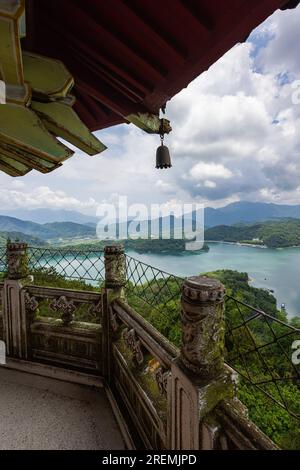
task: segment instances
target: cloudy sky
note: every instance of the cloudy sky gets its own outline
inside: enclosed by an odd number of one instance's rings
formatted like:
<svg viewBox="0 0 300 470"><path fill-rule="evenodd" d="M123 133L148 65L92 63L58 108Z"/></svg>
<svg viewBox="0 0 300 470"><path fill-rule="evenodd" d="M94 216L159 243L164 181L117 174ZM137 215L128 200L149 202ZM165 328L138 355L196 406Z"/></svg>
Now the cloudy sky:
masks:
<svg viewBox="0 0 300 470"><path fill-rule="evenodd" d="M300 5L297 9L277 12L253 32L246 43L237 45L222 58L168 103L166 117L171 120L173 131L166 139L172 155L173 167L169 170L158 170L154 169L156 148L159 144L159 136L150 136L131 125L122 125L96 133L109 149L96 157L88 157L79 152L60 169L48 175L33 172L24 177L15 179L0 173L0 210L46 207L78 210L85 213L95 214L98 203L115 201L119 195L127 196L130 203L145 203L198 202L215 208L239 200L300 204L300 60L299 53L300 31Z"/></svg>

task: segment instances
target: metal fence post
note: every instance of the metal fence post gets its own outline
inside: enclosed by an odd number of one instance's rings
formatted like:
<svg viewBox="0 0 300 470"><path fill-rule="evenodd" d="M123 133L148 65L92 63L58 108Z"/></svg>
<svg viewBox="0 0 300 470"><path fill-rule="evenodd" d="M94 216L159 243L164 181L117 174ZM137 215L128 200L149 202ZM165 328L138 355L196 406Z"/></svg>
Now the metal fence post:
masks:
<svg viewBox="0 0 300 470"><path fill-rule="evenodd" d="M224 366L224 300L225 288L218 280L205 277L198 276L189 278L183 283L181 304L182 340L181 354L177 361L173 364L171 377L172 383L172 449L181 450L196 450L205 447L202 443L208 441L204 435L206 428L202 425L204 419L222 399L234 397L234 386L230 369Z"/></svg>
<svg viewBox="0 0 300 470"><path fill-rule="evenodd" d="M26 312L24 299L22 295L22 287L30 282L29 274L27 248L27 244L23 243L9 243L7 245L7 277L4 282L3 322L4 330L4 340L6 344L6 351L8 356L14 357L22 359L27 359L28 355L28 348L27 333L28 327L26 317Z"/></svg>

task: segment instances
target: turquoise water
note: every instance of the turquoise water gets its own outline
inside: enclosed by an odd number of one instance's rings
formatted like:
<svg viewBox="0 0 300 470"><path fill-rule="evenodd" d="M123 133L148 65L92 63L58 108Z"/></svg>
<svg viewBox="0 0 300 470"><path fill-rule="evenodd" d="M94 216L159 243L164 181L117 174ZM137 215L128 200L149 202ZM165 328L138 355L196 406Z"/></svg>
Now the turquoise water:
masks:
<svg viewBox="0 0 300 470"><path fill-rule="evenodd" d="M285 302L289 316L300 316L300 290L299 286L300 272L300 248L270 249L242 246L233 244L209 243L210 251L197 254L186 254L178 256L172 255L127 253L132 256L146 263L176 275L183 276L188 276L220 269L231 269L243 272L247 272L252 280L251 285L274 290L274 295L277 299L278 306Z"/></svg>
<svg viewBox="0 0 300 470"><path fill-rule="evenodd" d="M187 253L180 255L158 254L140 254L132 251L127 253L131 256L155 267L178 276L189 276L221 269L231 269L248 273L251 279L251 285L272 290L277 300L278 308L284 302L289 316L300 316L300 291L299 287L300 269L300 248L268 249L231 244L209 243L210 251L196 254ZM59 260L59 266L56 259L45 257L41 264L48 266L52 265L58 270L71 277L81 277L87 279L97 279L104 274L103 258L89 257L79 257L75 260L70 256ZM93 282L97 285L99 281ZM148 272L149 277L152 272Z"/></svg>

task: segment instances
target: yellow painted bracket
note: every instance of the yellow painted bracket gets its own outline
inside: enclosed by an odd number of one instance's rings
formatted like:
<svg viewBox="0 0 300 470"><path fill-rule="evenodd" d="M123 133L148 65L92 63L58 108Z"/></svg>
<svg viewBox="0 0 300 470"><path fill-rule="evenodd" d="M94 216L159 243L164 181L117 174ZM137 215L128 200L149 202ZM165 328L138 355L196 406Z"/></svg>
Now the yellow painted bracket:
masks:
<svg viewBox="0 0 300 470"><path fill-rule="evenodd" d="M0 142L0 154L5 156L10 159L12 164L15 162L19 162L30 169L34 169L40 172L44 173L48 173L61 166L63 164L49 161L49 157L45 158L42 156L38 156L29 151L22 148L16 147L10 144L4 142ZM15 175L18 176L23 176L21 175Z"/></svg>
<svg viewBox="0 0 300 470"><path fill-rule="evenodd" d="M107 148L98 140L83 123L72 108L75 102L75 97L70 94L75 80L61 61L21 50L20 38L26 36L25 11L25 0L0 0L0 78L5 84L5 96L6 104L0 104L0 170L4 171L11 176L21 176L33 169L46 173L58 167L74 153L56 138L57 135L90 155L98 154Z"/></svg>
<svg viewBox="0 0 300 470"><path fill-rule="evenodd" d="M52 133L61 137L86 153L90 155L95 155L100 153L106 149L106 146L99 141L82 122L71 107L63 103L57 102L45 103L41 103L33 101L31 107L38 115L47 129Z"/></svg>
<svg viewBox="0 0 300 470"><path fill-rule="evenodd" d="M25 80L30 83L33 90L33 95L36 100L47 102L66 98L74 85L74 79L65 66L61 61L40 55L27 52L23 52L23 63Z"/></svg>
<svg viewBox="0 0 300 470"><path fill-rule="evenodd" d="M0 145L4 146L7 145L18 148L35 156L54 164L60 163L71 156L73 152L57 140L54 136L50 134L36 114L28 108L11 104L1 105L0 120Z"/></svg>
<svg viewBox="0 0 300 470"><path fill-rule="evenodd" d="M31 169L32 168L16 160L14 160L3 153L1 149L0 150L0 170L1 170L5 172L11 176L23 176L28 173Z"/></svg>
<svg viewBox="0 0 300 470"><path fill-rule="evenodd" d="M27 105L30 99L31 93L28 84L25 84L24 77L22 55L20 40L20 33L22 20L25 12L25 4L24 0L0 0L0 79L5 82L7 89L6 98L7 102L12 102Z"/></svg>
<svg viewBox="0 0 300 470"><path fill-rule="evenodd" d="M160 134L161 130L165 134L171 133L172 129L169 120L165 119L160 119L158 115L154 114L146 113L138 113L136 114L132 114L126 117L126 120L135 125L146 132L150 134Z"/></svg>

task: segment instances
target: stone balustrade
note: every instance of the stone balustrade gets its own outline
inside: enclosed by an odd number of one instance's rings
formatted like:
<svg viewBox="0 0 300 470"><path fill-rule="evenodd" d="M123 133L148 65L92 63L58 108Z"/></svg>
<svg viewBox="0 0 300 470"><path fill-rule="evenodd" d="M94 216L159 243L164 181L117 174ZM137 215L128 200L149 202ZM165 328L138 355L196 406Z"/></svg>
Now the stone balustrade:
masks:
<svg viewBox="0 0 300 470"><path fill-rule="evenodd" d="M182 346L180 350L175 347L138 313L127 304L124 289L126 282L126 260L123 249L119 247L106 247L105 252L105 286L98 292L92 292L34 286L34 280L28 276L27 249L26 244L7 244L8 275L0 287L0 337L5 343L8 356L21 364L38 364L43 367L45 375L49 366L59 367L63 370L77 370L89 376L101 376L119 419L125 423L122 427L128 447L144 447L148 449L190 450L209 449L272 449L277 447L247 418L247 411L236 397L235 373L224 363L224 287L219 281L203 277L191 277L183 283L181 304ZM83 304L94 318L94 323L76 321L76 312ZM50 317L40 316L40 309L47 304Z"/></svg>

